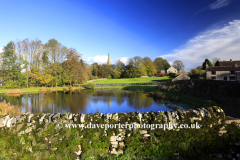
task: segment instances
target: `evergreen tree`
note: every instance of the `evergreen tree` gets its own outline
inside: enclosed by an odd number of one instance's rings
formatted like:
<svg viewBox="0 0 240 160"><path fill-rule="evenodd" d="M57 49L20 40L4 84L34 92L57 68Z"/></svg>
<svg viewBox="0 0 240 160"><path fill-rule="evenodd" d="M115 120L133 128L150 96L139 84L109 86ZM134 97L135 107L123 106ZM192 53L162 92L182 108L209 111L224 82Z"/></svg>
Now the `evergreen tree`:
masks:
<svg viewBox="0 0 240 160"><path fill-rule="evenodd" d="M13 41L10 41L4 48L2 54L2 74L3 84L4 82L6 86L13 86L17 87L18 86L23 86L21 85L25 84L25 79L26 77L21 73L22 69L22 65L24 65L22 56L20 54L19 58L16 54L15 49L15 45Z"/></svg>
<svg viewBox="0 0 240 160"><path fill-rule="evenodd" d="M214 65L207 59L206 58L202 65L202 70L206 70L206 62L210 68L212 66Z"/></svg>
<svg viewBox="0 0 240 160"><path fill-rule="evenodd" d="M220 62L217 60L215 64L215 66L220 66Z"/></svg>

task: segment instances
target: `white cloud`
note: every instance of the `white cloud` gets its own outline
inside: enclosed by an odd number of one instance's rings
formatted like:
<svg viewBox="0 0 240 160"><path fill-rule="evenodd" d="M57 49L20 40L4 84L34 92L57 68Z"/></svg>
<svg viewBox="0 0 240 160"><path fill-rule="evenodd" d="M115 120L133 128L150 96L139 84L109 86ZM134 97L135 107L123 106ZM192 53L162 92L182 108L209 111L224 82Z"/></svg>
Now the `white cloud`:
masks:
<svg viewBox="0 0 240 160"><path fill-rule="evenodd" d="M106 65L108 57L109 56L102 55L104 56L98 55L94 57L91 57L87 58L87 63L91 64L96 62L97 63L103 64L102 63L104 64L105 63Z"/></svg>
<svg viewBox="0 0 240 160"><path fill-rule="evenodd" d="M185 66L185 71L187 71L198 66L202 64L205 59L207 58L211 61L213 60L212 59L216 57L221 59L222 60L229 60L231 59L236 60L240 60L240 44L240 20L235 20L231 22L230 22L226 25L220 28L216 29L212 29L201 33L195 37L191 39L183 46L179 49L175 50L171 53L161 56L161 57L166 59L171 62L175 60L182 60Z"/></svg>
<svg viewBox="0 0 240 160"><path fill-rule="evenodd" d="M123 57L118 59L125 64L125 66L130 58L128 57Z"/></svg>
<svg viewBox="0 0 240 160"><path fill-rule="evenodd" d="M226 6L230 4L230 0L217 0L217 1L209 5L208 7L200 9L200 10L193 15L193 17L202 12L208 9L212 10L219 9Z"/></svg>

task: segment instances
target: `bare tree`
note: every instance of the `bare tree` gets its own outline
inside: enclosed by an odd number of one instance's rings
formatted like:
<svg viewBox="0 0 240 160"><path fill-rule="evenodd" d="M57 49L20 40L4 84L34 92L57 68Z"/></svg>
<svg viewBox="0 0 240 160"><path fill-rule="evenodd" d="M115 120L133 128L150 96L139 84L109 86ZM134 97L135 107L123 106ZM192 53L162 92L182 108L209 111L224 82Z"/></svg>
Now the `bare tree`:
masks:
<svg viewBox="0 0 240 160"><path fill-rule="evenodd" d="M28 67L29 70L32 70L32 66L34 65L36 66L40 66L40 60L44 51L44 48L41 40L36 39L34 40L24 39L23 41L19 41L17 42L17 46L18 54L21 54L24 60L28 62L29 66Z"/></svg>
<svg viewBox="0 0 240 160"><path fill-rule="evenodd" d="M47 41L49 42L45 44L46 53L47 53L49 59L52 64L56 62L58 62L62 63L68 54L69 52L68 48L64 46L56 40L55 39L51 39Z"/></svg>
<svg viewBox="0 0 240 160"><path fill-rule="evenodd" d="M185 67L182 61L178 60L175 60L173 63L173 67L178 70L178 74L181 70L184 70L184 66Z"/></svg>

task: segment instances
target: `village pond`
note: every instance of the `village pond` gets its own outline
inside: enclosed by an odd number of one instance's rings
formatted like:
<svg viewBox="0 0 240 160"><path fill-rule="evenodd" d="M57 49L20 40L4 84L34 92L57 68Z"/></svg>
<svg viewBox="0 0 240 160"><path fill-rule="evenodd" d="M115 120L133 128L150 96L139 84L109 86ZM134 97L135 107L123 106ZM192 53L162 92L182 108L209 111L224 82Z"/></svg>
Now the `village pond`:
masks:
<svg viewBox="0 0 240 160"><path fill-rule="evenodd" d="M21 107L22 112L41 113L62 113L66 112L77 113L83 113L85 114L98 112L100 113L133 112L137 111L141 112L158 111L172 111L177 108L184 110L190 109L191 107L187 105L179 103L167 102L162 102L156 101L151 97L146 94L130 92L117 92L103 90L99 91L94 91L79 90L72 92L65 92L61 91L49 93L29 94L25 94L18 96L8 96L4 94L0 95L0 101L4 100L12 105Z"/></svg>

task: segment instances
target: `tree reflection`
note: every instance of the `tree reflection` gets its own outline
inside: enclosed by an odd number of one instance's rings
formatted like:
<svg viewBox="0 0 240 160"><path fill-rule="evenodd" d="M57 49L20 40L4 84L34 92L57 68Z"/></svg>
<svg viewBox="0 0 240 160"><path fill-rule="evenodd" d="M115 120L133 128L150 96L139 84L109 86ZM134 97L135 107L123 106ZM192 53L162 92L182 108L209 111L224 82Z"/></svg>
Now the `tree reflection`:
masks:
<svg viewBox="0 0 240 160"><path fill-rule="evenodd" d="M16 97L11 96L3 95L2 96L6 101L11 103L11 105L23 106L22 110L27 111L34 113L57 113L57 112L61 113L65 112L80 113L86 113L88 109L87 109L89 101L96 103L105 103L108 107L109 113L112 105L117 105L119 106L126 103L125 107L130 108L137 110L144 108L150 108L153 104L153 99L145 94L134 93L130 92L122 92L100 91L86 91L82 91L66 92L55 92L49 93L31 94L27 94ZM115 110L116 108L112 109Z"/></svg>

